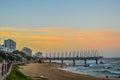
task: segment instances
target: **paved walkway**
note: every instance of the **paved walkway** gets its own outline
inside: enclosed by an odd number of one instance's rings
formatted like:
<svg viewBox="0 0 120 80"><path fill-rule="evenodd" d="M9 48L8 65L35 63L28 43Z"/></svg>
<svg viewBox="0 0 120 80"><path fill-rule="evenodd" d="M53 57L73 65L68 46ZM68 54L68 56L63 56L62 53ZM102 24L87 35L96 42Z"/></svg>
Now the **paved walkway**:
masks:
<svg viewBox="0 0 120 80"><path fill-rule="evenodd" d="M2 77L1 75L3 74L1 74L2 70L2 63L0 63L0 80L1 80L1 76Z"/></svg>

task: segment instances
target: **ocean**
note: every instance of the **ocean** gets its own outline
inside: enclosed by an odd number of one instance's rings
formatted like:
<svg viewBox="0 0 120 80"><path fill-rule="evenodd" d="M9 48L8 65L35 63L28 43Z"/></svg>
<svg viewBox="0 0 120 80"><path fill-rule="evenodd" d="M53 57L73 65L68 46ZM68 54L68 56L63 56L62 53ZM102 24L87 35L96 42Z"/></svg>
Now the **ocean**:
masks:
<svg viewBox="0 0 120 80"><path fill-rule="evenodd" d="M76 73L84 74L93 76L103 78L109 78L117 80L120 80L120 58L103 58L99 60L99 64L96 64L95 61L91 60L90 61L88 60L87 62L89 66L88 67L84 67L84 65L83 67L84 61L80 60L76 61L76 65L78 66L72 66L72 61L64 61L64 63L68 64L66 65L71 65L69 66L61 69L64 70Z"/></svg>

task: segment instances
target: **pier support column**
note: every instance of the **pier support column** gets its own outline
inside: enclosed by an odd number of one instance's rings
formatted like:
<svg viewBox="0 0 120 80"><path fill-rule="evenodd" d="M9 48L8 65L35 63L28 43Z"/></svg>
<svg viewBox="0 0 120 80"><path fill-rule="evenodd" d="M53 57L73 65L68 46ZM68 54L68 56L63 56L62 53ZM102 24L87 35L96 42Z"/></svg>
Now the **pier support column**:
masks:
<svg viewBox="0 0 120 80"><path fill-rule="evenodd" d="M51 64L51 59L49 61Z"/></svg>
<svg viewBox="0 0 120 80"><path fill-rule="evenodd" d="M63 68L63 58L61 61L61 68Z"/></svg>
<svg viewBox="0 0 120 80"><path fill-rule="evenodd" d="M62 65L63 63L63 58L61 61Z"/></svg>
<svg viewBox="0 0 120 80"><path fill-rule="evenodd" d="M73 66L75 66L75 59L73 59Z"/></svg>
<svg viewBox="0 0 120 80"><path fill-rule="evenodd" d="M84 62L85 62L84 66L87 67L87 60L85 58Z"/></svg>
<svg viewBox="0 0 120 80"><path fill-rule="evenodd" d="M98 64L98 59L96 59L96 64Z"/></svg>

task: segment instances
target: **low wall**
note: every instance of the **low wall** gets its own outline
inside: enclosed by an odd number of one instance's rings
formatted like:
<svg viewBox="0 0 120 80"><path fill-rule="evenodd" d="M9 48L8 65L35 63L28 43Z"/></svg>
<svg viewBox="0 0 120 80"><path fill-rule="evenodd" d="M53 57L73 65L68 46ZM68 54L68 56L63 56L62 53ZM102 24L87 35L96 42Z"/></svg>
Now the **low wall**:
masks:
<svg viewBox="0 0 120 80"><path fill-rule="evenodd" d="M12 67L12 63L11 63L9 68L6 73L7 74L3 74L5 72L2 72L2 75L3 75L0 80L6 80L6 77L10 74Z"/></svg>

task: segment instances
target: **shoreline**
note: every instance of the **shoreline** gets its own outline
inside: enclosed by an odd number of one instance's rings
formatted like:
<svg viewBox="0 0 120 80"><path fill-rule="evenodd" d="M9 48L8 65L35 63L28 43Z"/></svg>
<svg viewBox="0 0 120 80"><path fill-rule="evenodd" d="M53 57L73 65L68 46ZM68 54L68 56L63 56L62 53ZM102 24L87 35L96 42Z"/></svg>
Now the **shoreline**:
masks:
<svg viewBox="0 0 120 80"><path fill-rule="evenodd" d="M107 76L110 78L106 78L107 75L94 75L85 73L73 71L71 70L60 68L58 68L58 69L70 72L78 74L82 75L80 74L85 75L86 75L98 78L111 79L115 80L118 79L118 80L120 79L114 76L110 77L112 76Z"/></svg>
<svg viewBox="0 0 120 80"><path fill-rule="evenodd" d="M90 80L88 79L93 80L109 80L111 79L99 78L89 75L77 73L72 72L68 71L67 71L60 69L61 65L60 63L41 63L43 64L37 63L31 63L24 66L21 66L21 68L19 70L24 74L27 76L32 76L33 77L43 75L44 76L49 80ZM66 66L65 63L64 66Z"/></svg>
<svg viewBox="0 0 120 80"><path fill-rule="evenodd" d="M80 74L91 76L98 78L113 79L114 80L120 80L120 76L119 75L115 75L111 74L112 75L102 74L97 74L87 73L75 71L69 68L70 67L72 66L69 66L65 68L58 68L58 69L70 72ZM109 78L106 78L107 77Z"/></svg>

